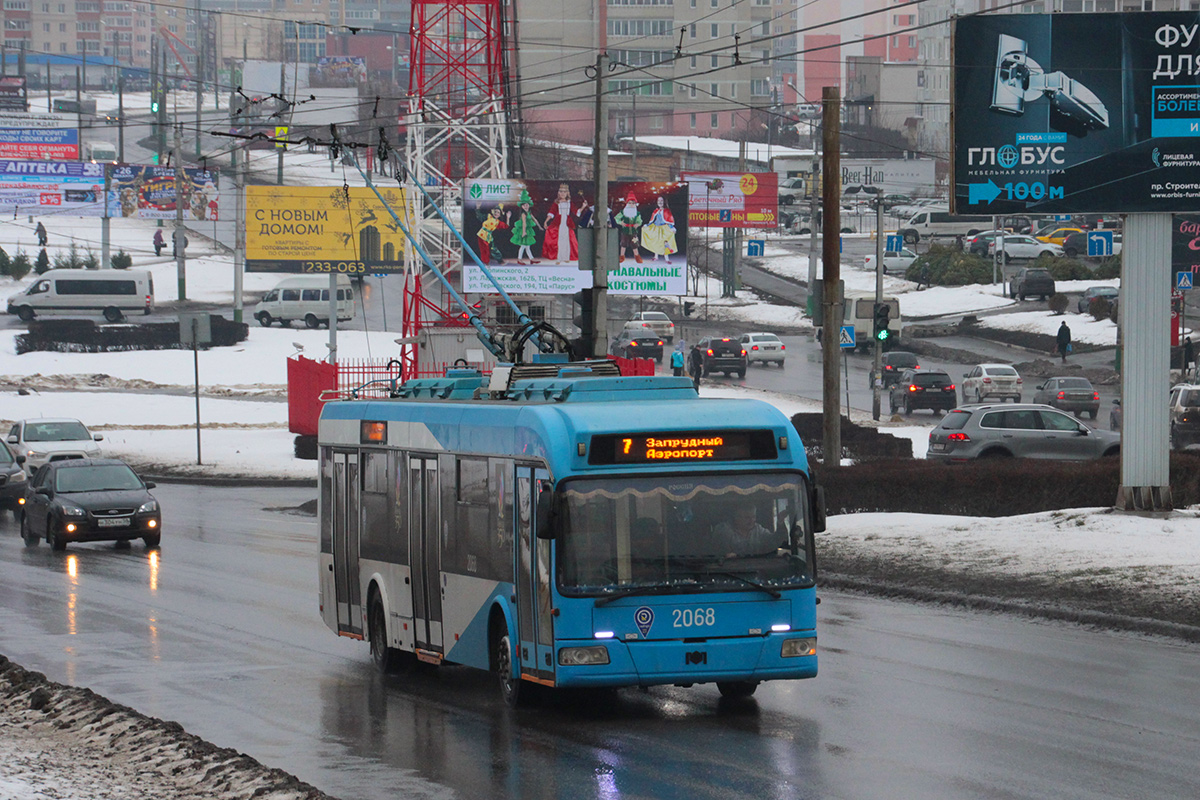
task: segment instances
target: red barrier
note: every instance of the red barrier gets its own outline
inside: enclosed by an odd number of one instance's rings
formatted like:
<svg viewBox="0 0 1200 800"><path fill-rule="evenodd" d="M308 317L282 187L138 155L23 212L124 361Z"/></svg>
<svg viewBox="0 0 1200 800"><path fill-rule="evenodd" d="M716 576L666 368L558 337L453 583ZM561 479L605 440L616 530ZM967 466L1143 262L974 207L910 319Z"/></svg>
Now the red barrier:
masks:
<svg viewBox="0 0 1200 800"><path fill-rule="evenodd" d="M300 435L316 436L318 429L318 422L323 404L319 397L323 391L336 389L338 385L338 370L336 366L299 355L287 360L289 431Z"/></svg>
<svg viewBox="0 0 1200 800"><path fill-rule="evenodd" d="M619 369L622 376L651 376L655 375L656 363L653 359L628 359L616 356L610 356L609 358L617 363Z"/></svg>

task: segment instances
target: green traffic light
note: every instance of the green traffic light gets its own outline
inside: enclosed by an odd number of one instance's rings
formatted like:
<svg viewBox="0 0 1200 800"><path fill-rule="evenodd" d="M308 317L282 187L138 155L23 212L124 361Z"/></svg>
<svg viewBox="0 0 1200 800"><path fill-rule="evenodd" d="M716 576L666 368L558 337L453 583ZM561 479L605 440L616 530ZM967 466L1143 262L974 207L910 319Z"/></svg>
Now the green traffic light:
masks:
<svg viewBox="0 0 1200 800"><path fill-rule="evenodd" d="M885 341L890 336L890 330L884 329L877 332L876 338L881 341Z"/></svg>

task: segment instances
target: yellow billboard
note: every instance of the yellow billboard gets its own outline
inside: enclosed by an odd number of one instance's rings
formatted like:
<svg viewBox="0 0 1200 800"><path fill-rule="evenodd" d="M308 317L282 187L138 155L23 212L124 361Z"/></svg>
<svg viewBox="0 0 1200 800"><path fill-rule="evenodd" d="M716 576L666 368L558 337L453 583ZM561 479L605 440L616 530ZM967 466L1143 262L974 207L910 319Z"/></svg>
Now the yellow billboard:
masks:
<svg viewBox="0 0 1200 800"><path fill-rule="evenodd" d="M327 186L321 187L273 186L246 186L246 270L250 272L325 273L335 272L350 275L403 272L406 238L400 226L372 189L361 187ZM409 228L402 188L391 187L378 189L387 203Z"/></svg>

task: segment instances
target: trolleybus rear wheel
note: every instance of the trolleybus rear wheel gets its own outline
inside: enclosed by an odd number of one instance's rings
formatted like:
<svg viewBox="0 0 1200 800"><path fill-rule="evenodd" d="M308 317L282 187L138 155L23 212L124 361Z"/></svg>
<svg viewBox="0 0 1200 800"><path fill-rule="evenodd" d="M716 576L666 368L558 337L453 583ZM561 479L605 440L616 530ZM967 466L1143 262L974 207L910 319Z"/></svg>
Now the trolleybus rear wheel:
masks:
<svg viewBox="0 0 1200 800"><path fill-rule="evenodd" d="M376 594L372 599L368 610L369 641L372 660L379 672L386 674L398 671L402 665L405 653L387 645L386 620L384 609L381 601Z"/></svg>

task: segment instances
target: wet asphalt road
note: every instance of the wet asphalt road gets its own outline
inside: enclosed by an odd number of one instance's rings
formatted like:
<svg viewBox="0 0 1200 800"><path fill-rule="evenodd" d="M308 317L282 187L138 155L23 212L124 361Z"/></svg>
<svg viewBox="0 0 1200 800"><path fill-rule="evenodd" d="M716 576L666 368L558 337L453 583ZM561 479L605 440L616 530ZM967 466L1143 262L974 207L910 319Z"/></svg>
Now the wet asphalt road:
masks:
<svg viewBox="0 0 1200 800"><path fill-rule="evenodd" d="M530 710L510 713L487 675L460 667L384 679L373 672L365 644L338 638L320 622L316 602L314 519L280 511L312 498L313 490L161 486L155 491L166 510L162 552L76 544L63 553L25 549L8 514L0 525L0 653L57 681L81 685L152 716L173 720L210 742L238 749L346 800L397 798L855 798L1155 798L1200 796L1195 760L1200 750L1199 677L1196 646L1018 619L825 592L819 614L821 673L815 680L764 684L751 702L724 702L713 687L660 688L559 698Z"/></svg>

